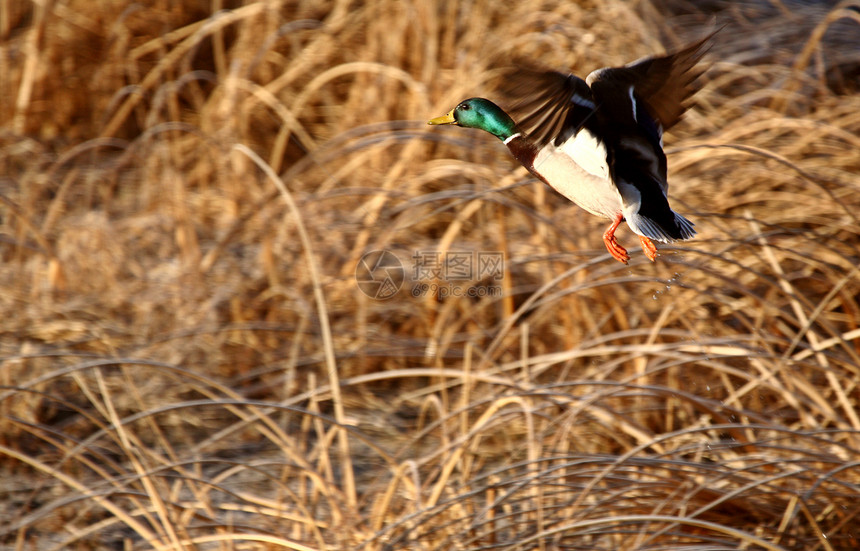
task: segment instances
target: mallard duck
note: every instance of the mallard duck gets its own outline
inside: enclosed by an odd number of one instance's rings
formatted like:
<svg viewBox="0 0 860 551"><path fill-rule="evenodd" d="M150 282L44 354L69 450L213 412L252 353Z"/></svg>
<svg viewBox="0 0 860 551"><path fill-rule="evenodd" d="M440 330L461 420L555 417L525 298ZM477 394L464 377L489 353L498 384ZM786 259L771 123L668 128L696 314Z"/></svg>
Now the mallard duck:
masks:
<svg viewBox="0 0 860 551"><path fill-rule="evenodd" d="M662 133L675 124L686 109L685 102L693 95L693 83L698 75L692 70L707 50L712 35L668 55L644 58L621 67L603 68L590 73L585 80L573 75L550 70L518 68L506 77L508 95L518 98L513 109L520 114L519 123L492 101L477 97L462 101L446 115L427 121L431 125L454 125L484 130L502 140L516 159L536 177L588 212L613 221L603 235L605 245L612 257L626 264L630 257L614 235L623 220L639 238L645 255L653 262L658 255L654 241L666 243L690 239L696 234L692 222L672 210L667 199L667 163L663 148Z"/></svg>

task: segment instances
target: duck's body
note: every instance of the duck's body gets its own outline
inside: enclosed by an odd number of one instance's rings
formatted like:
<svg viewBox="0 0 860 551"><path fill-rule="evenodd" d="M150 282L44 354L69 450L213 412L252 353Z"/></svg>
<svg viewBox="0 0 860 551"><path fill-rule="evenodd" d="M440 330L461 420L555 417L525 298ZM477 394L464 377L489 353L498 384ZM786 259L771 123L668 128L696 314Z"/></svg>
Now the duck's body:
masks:
<svg viewBox="0 0 860 551"><path fill-rule="evenodd" d="M655 260L657 253L652 241L667 242L689 239L695 234L693 224L670 208L667 197L666 158L662 148L662 132L676 123L685 109L683 103L692 93L690 86L695 77L690 71L701 57L709 37L674 54L645 59L623 67L599 69L590 74L586 80L553 71L518 70L508 93L520 99L515 108L522 116L518 124L498 106L482 97L465 100L445 116L431 120L428 124L454 124L486 130L502 140L516 159L535 176L590 213L613 220L603 237L607 248L614 258L626 263L630 255L617 243L614 232L624 220L638 236L648 259Z"/></svg>
<svg viewBox="0 0 860 551"><path fill-rule="evenodd" d="M605 159L601 165L594 161L595 157L583 155L582 140L578 138L587 133L581 132L560 147L549 146L538 149L534 147L521 135L515 137L506 144L513 155L534 175L555 189L564 196L585 210L592 214L608 218L612 218L621 212L620 196L617 189L610 181ZM595 140L585 146L599 145Z"/></svg>

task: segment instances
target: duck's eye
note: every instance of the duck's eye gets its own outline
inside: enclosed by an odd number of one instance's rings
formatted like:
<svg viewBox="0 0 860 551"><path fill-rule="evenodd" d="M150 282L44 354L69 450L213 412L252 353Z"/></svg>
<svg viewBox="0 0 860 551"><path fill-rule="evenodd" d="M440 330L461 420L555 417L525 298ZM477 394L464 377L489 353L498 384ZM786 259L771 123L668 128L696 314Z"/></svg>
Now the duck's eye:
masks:
<svg viewBox="0 0 860 551"><path fill-rule="evenodd" d="M465 103L460 105L460 109L465 111L466 110L470 110L471 108L470 104Z"/></svg>

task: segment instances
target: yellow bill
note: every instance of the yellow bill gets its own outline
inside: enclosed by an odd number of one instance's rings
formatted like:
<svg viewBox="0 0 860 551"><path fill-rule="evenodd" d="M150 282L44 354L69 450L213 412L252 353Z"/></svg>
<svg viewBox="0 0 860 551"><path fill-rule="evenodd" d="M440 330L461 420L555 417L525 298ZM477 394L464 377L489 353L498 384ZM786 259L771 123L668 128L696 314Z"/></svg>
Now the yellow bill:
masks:
<svg viewBox="0 0 860 551"><path fill-rule="evenodd" d="M454 117L454 112L453 108L450 112L443 116L437 117L429 120L427 124L432 125L443 125L456 124L457 122Z"/></svg>

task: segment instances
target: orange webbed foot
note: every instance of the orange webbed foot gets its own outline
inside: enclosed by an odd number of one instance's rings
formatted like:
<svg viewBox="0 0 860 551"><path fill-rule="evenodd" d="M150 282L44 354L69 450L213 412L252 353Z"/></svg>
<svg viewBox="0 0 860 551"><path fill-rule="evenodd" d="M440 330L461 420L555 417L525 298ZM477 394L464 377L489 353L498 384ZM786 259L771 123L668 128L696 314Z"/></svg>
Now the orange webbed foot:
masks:
<svg viewBox="0 0 860 551"><path fill-rule="evenodd" d="M653 262L655 262L658 253L656 247L652 241L652 240L647 237L643 236L639 236L640 242L643 250L646 256Z"/></svg>
<svg viewBox="0 0 860 551"><path fill-rule="evenodd" d="M609 253L617 260L625 264L629 261L629 256L626 250L622 246L617 243L614 233L623 219L623 216L619 213L613 221L612 225L607 229L603 235L604 242Z"/></svg>

